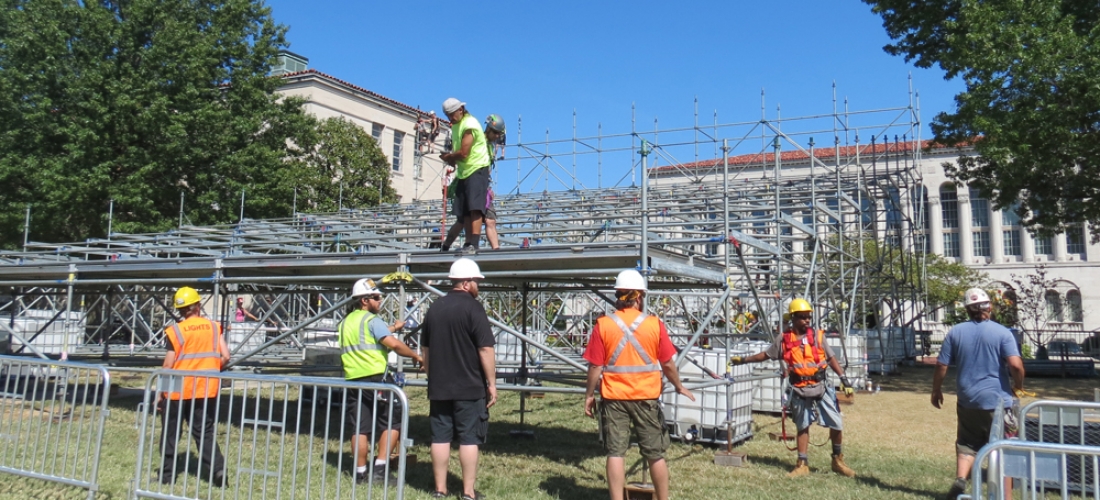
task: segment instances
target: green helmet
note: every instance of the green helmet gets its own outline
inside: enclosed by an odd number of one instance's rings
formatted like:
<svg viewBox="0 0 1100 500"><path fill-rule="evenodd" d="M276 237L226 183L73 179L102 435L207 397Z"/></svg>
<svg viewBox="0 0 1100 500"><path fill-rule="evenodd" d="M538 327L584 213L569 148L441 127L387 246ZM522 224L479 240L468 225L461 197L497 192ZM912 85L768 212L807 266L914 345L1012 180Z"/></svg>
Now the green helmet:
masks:
<svg viewBox="0 0 1100 500"><path fill-rule="evenodd" d="M504 120L500 116L495 114L491 114L486 118L485 127L486 130L491 130L501 134L505 134L506 133Z"/></svg>

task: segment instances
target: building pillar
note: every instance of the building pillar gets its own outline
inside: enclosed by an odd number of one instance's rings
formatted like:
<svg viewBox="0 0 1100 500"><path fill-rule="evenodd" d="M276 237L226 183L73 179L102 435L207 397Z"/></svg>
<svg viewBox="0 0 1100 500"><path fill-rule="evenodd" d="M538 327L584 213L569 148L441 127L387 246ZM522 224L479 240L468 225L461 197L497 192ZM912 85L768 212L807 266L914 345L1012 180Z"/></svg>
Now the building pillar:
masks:
<svg viewBox="0 0 1100 500"><path fill-rule="evenodd" d="M1021 252L1025 263L1035 263L1035 249L1034 240L1032 237L1031 233L1021 226L1019 230L1021 233Z"/></svg>
<svg viewBox="0 0 1100 500"><path fill-rule="evenodd" d="M960 262L964 264L972 264L975 260L973 256L972 225L972 219L969 193L960 190L958 196L959 228L960 254Z"/></svg>
<svg viewBox="0 0 1100 500"><path fill-rule="evenodd" d="M1001 215L1003 211L997 210L992 210L989 219L990 245L991 255L993 264L998 264L1004 262L1004 246L1003 227Z"/></svg>
<svg viewBox="0 0 1100 500"><path fill-rule="evenodd" d="M1057 234L1052 238L1052 242L1054 255L1054 260L1057 262L1063 262L1067 261L1067 248L1066 243L1067 239L1066 235L1063 231L1062 233Z"/></svg>
<svg viewBox="0 0 1100 500"><path fill-rule="evenodd" d="M929 221L929 236L931 245L931 253L942 256L944 251L943 243L942 224L942 214L940 196L929 196L929 213L927 214Z"/></svg>

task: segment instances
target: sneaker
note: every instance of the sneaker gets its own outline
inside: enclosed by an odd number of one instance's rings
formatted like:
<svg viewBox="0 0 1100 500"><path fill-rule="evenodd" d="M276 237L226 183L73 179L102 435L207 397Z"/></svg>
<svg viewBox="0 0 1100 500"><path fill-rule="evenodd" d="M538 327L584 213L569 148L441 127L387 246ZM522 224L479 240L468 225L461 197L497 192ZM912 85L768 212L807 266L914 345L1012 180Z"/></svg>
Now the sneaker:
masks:
<svg viewBox="0 0 1100 500"><path fill-rule="evenodd" d="M806 476L810 474L810 470L806 461L802 460L798 460L795 467L787 474L787 477L794 478Z"/></svg>
<svg viewBox="0 0 1100 500"><path fill-rule="evenodd" d="M476 256L478 253L478 248L472 245L469 245L462 247L461 252L462 256Z"/></svg>
<svg viewBox="0 0 1100 500"><path fill-rule="evenodd" d="M487 498L480 492L475 490L474 495L472 496L464 494L461 497L462 500L484 500Z"/></svg>
<svg viewBox="0 0 1100 500"><path fill-rule="evenodd" d="M842 454L840 455L833 455L831 469L838 474L851 478L856 476L855 472L844 463L843 456Z"/></svg>
<svg viewBox="0 0 1100 500"><path fill-rule="evenodd" d="M965 493L967 485L967 482L965 478L957 478L948 491L944 498L947 500L956 500L959 495Z"/></svg>
<svg viewBox="0 0 1100 500"><path fill-rule="evenodd" d="M449 495L448 494L443 492L437 491L433 491L431 494L431 498L439 499L441 498L445 498Z"/></svg>
<svg viewBox="0 0 1100 500"><path fill-rule="evenodd" d="M355 484L365 484L369 482L369 478L366 472L355 472Z"/></svg>

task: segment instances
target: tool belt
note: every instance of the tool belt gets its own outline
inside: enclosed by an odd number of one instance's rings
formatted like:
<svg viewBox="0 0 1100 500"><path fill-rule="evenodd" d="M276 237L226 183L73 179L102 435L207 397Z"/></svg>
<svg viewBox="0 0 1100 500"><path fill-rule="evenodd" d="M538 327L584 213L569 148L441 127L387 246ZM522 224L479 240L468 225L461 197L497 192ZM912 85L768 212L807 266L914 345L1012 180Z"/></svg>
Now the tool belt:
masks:
<svg viewBox="0 0 1100 500"><path fill-rule="evenodd" d="M792 386L797 386L806 382L815 383L824 382L826 379L826 370L822 369L817 371L814 375L809 376L799 375L792 372L789 375L789 381Z"/></svg>

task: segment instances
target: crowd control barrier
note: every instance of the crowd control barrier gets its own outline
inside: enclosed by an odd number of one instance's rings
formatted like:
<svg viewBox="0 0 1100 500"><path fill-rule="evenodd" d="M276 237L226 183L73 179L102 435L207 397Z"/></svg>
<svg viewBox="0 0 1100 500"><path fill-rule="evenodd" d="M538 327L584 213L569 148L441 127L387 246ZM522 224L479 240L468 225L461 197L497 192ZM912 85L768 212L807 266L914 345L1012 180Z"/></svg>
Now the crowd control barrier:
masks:
<svg viewBox="0 0 1100 500"><path fill-rule="evenodd" d="M92 499L98 488L97 478L104 427L109 411L110 376L105 368L83 364L18 357L0 356L0 472L57 482L88 490L88 498Z"/></svg>
<svg viewBox="0 0 1100 500"><path fill-rule="evenodd" d="M408 428L408 400L401 389L391 384L350 382L344 379L158 370L147 380L137 440L137 460L133 486L134 498L181 499L335 499L354 498L403 499L404 493ZM382 428L401 431L395 454L378 474L372 474L380 433L375 415L381 415ZM220 385L217 397L194 399L187 404L165 400L162 395L177 392L186 395L190 388L200 388L204 384ZM367 436L367 471L362 481L356 481L355 454L361 445L353 437L362 424ZM224 466L213 459L204 463L214 447L224 456ZM162 453L174 438L176 455L174 461ZM178 429L166 423L182 420ZM357 404L365 399L371 404Z"/></svg>

